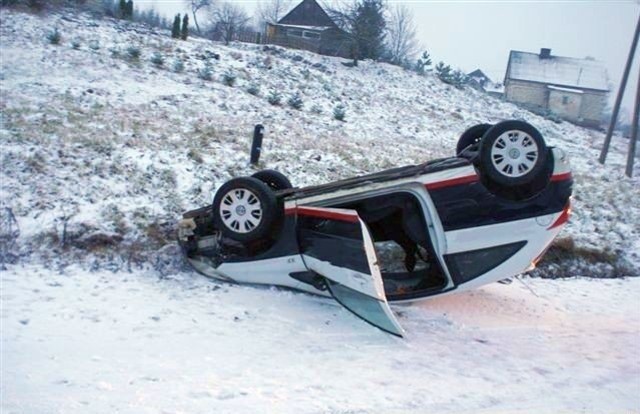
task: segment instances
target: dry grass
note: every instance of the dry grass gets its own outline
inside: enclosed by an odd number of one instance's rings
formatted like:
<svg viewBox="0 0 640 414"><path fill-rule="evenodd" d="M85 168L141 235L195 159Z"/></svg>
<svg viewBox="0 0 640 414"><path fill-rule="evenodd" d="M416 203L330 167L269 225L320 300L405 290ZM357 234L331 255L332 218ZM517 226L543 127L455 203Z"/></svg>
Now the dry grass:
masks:
<svg viewBox="0 0 640 414"><path fill-rule="evenodd" d="M531 275L546 278L556 278L578 276L605 278L632 276L640 274L640 269L636 269L621 257L619 253L610 249L600 249L592 247L577 245L573 238L569 236L556 239L544 256Z"/></svg>

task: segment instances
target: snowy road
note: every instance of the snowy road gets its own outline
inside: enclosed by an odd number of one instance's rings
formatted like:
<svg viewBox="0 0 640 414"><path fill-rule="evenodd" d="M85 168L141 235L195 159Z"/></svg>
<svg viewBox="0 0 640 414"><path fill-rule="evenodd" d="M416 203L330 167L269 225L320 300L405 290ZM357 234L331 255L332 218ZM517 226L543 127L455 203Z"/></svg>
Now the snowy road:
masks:
<svg viewBox="0 0 640 414"><path fill-rule="evenodd" d="M428 412L475 413L639 412L640 397L640 278L623 280L552 280L526 279L527 286L517 281L509 285L494 284L476 291L439 298L418 305L394 307L409 336L404 340L383 334L326 299L288 291L221 284L189 272L166 280L149 274L86 273L75 269L59 274L40 267L14 267L2 272L2 413L180 413L389 413Z"/></svg>

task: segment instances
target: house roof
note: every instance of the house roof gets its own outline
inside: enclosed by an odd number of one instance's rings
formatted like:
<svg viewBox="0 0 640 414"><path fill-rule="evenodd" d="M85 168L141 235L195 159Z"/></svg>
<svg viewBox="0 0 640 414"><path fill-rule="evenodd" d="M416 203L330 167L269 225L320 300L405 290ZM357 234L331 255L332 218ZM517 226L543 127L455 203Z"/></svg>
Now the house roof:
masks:
<svg viewBox="0 0 640 414"><path fill-rule="evenodd" d="M504 93L505 89L503 84L499 83L488 82L485 86L484 88L485 92L494 93Z"/></svg>
<svg viewBox="0 0 640 414"><path fill-rule="evenodd" d="M511 51L510 53L506 77L508 79L529 81L581 89L590 89L604 91L609 90L607 73L603 63L595 60L556 56L551 55L543 59L539 54L519 51Z"/></svg>
<svg viewBox="0 0 640 414"><path fill-rule="evenodd" d="M302 25L282 24L278 23L277 26L280 26L288 28L294 28L308 30L319 31L323 31L331 28L333 27L327 26L308 26Z"/></svg>
<svg viewBox="0 0 640 414"><path fill-rule="evenodd" d="M548 89L562 92L565 92L577 94L583 94L584 92L583 90L570 88L560 87L550 85L546 85Z"/></svg>
<svg viewBox="0 0 640 414"><path fill-rule="evenodd" d="M304 0L299 4L286 15L278 21L278 24L282 24L302 26L325 27L336 27L336 25L333 21L317 2L316 0Z"/></svg>
<svg viewBox="0 0 640 414"><path fill-rule="evenodd" d="M474 71L467 74L468 77L479 79L485 79L490 82L490 79L482 70L478 69L474 70Z"/></svg>

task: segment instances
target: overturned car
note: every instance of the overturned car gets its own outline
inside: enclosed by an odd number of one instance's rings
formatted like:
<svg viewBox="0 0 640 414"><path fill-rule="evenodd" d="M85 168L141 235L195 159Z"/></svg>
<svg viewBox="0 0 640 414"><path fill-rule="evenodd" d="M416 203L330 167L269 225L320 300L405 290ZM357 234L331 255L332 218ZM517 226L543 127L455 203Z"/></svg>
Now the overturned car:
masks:
<svg viewBox="0 0 640 414"><path fill-rule="evenodd" d="M469 289L516 275L532 269L569 218L572 177L564 152L547 146L539 131L523 121L504 121L494 125L480 124L465 131L457 143L457 156L389 170L321 185L302 188L293 187L286 177L273 170L260 171L252 176L232 179L219 188L211 205L185 213L179 224L179 242L188 260L196 270L208 276L232 282L279 285L333 298L357 316L385 331L402 337L403 331L389 307L388 302L414 301L445 293Z"/></svg>

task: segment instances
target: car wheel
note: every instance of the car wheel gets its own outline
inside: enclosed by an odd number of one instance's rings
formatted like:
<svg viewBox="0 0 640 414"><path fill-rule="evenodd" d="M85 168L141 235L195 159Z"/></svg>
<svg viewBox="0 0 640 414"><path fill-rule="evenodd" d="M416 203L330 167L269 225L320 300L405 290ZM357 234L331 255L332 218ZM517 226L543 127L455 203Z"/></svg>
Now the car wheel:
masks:
<svg viewBox="0 0 640 414"><path fill-rule="evenodd" d="M249 242L265 238L283 213L271 188L265 183L254 177L242 177L232 179L220 187L214 198L213 207L213 217L214 223L224 236L242 242Z"/></svg>
<svg viewBox="0 0 640 414"><path fill-rule="evenodd" d="M480 142L483 136L492 126L491 124L477 124L467 129L460 137L457 143L456 150L456 155L460 155L462 151L471 145L476 144Z"/></svg>
<svg viewBox="0 0 640 414"><path fill-rule="evenodd" d="M480 159L482 171L494 182L503 186L512 187L531 183L538 178L541 173L545 172L548 158L548 150L543 138L539 131L535 127L525 122L513 120L498 123L487 131L482 138Z"/></svg>
<svg viewBox="0 0 640 414"><path fill-rule="evenodd" d="M285 175L275 170L268 169L262 170L251 176L261 181L269 186L272 190L277 191L286 189L293 188L292 184Z"/></svg>

